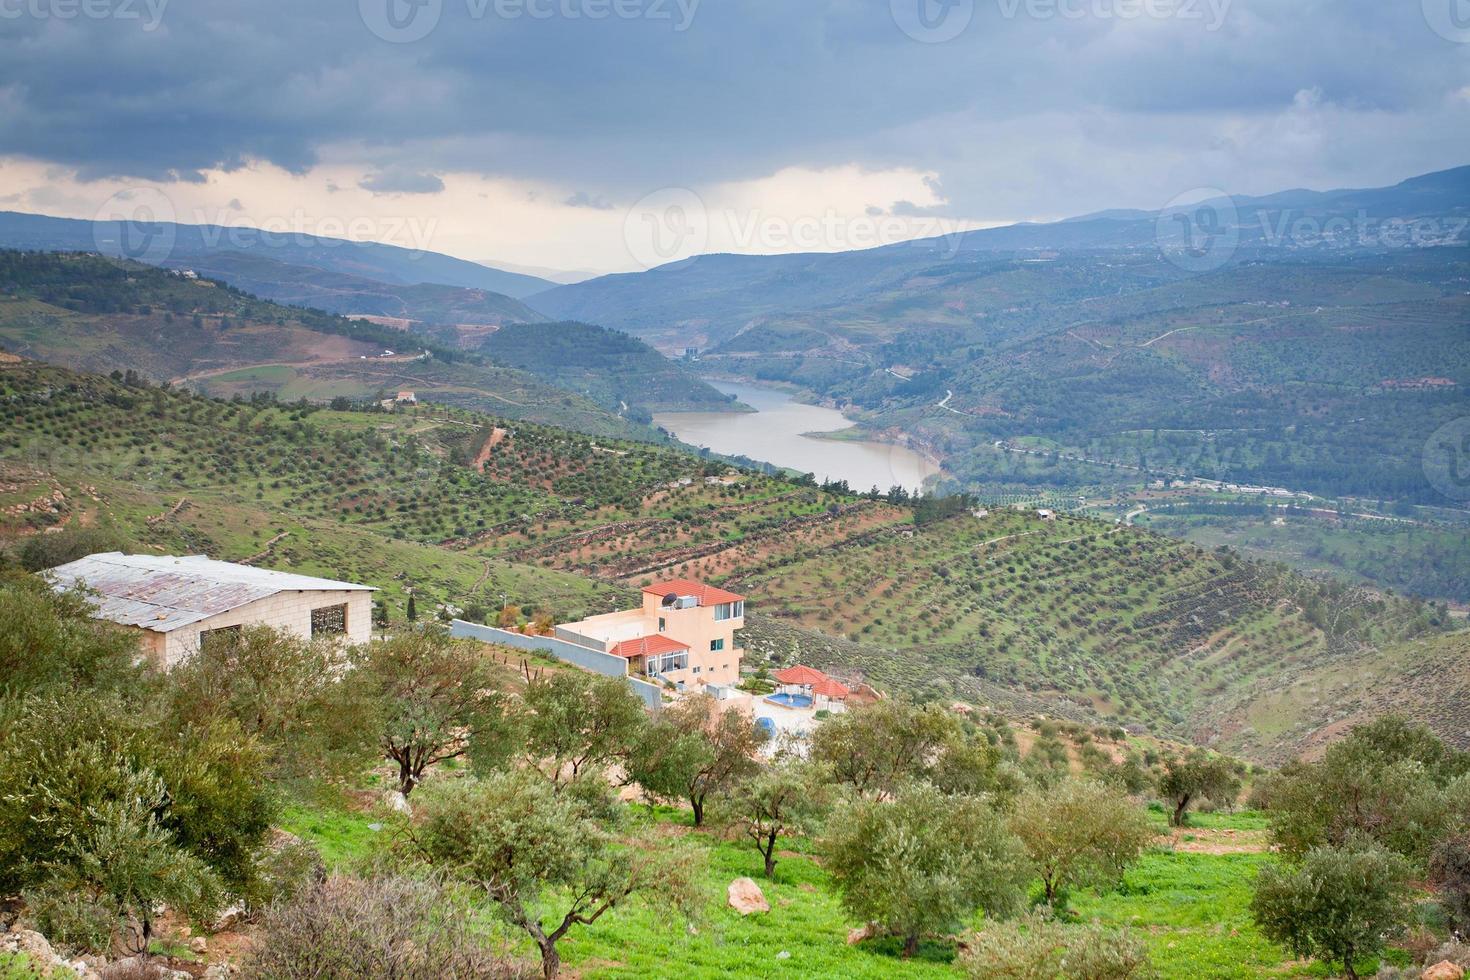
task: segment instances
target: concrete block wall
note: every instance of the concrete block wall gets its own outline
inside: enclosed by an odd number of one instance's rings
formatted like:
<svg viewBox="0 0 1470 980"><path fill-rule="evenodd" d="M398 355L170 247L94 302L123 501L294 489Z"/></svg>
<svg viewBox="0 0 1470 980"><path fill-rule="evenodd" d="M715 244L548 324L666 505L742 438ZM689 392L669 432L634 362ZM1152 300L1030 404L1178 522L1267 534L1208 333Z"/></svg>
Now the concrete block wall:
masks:
<svg viewBox="0 0 1470 980"><path fill-rule="evenodd" d="M268 626L308 639L311 635L311 612L315 609L345 604L347 608L345 641L355 644L367 643L371 637L371 593L366 591L293 591L278 593L180 629L164 634L163 655L166 666L172 666L198 651L201 632L234 626Z"/></svg>
<svg viewBox="0 0 1470 980"><path fill-rule="evenodd" d="M662 693L660 687L627 675L627 659L582 646L555 637L533 636L456 619L451 622L451 635L460 638L468 638L505 645L518 649L547 653L563 661L606 676L622 677L651 711L659 711L662 705Z"/></svg>

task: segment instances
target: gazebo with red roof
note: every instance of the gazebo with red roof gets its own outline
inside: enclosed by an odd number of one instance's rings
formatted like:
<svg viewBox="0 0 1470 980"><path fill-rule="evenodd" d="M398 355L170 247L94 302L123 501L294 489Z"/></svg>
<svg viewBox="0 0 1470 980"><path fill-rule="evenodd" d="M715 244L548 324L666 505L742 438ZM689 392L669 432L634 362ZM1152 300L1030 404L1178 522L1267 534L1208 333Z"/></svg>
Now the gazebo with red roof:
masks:
<svg viewBox="0 0 1470 980"><path fill-rule="evenodd" d="M784 685L810 687L820 682L829 680L826 674L817 669L801 665L797 665L774 673L775 680Z"/></svg>

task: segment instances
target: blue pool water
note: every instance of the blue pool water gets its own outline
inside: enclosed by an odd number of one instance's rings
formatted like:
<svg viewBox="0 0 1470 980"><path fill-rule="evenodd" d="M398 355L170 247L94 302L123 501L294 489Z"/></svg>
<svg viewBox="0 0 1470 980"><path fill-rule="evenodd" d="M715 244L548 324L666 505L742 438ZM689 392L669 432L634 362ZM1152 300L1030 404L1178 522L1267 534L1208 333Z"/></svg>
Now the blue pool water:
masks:
<svg viewBox="0 0 1470 980"><path fill-rule="evenodd" d="M766 696L765 700L775 704L790 708L810 708L813 704L813 698L808 695L787 693L783 692Z"/></svg>

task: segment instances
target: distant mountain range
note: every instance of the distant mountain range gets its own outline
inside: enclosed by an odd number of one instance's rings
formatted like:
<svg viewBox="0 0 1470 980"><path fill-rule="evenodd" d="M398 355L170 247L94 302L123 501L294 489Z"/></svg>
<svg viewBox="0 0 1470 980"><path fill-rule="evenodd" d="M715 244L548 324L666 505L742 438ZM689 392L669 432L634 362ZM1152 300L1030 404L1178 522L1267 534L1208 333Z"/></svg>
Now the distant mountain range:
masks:
<svg viewBox="0 0 1470 980"><path fill-rule="evenodd" d="M1421 465L1425 438L1439 426L1470 414L1470 179L1469 167L1418 177L1387 188L1208 199L1158 211L1108 211L1067 221L996 228L852 252L771 256L713 254L635 274L609 276L540 293L531 300L542 313L622 329L668 352L699 347L701 369L722 376L793 383L839 405L869 430L903 435L944 460L954 488L1012 493L1043 487L1086 490L1152 472L1303 489L1313 493L1454 504L1428 483ZM1064 453L1077 463L1046 463L1034 446Z"/></svg>
<svg viewBox="0 0 1470 980"><path fill-rule="evenodd" d="M886 292L909 277L928 278L931 270L985 257L1045 261L1044 252L1139 251L1176 260L1160 272L1165 276L1212 270L1226 264L1325 253L1376 252L1470 242L1470 170L1469 166L1413 178L1388 188L1324 191L1292 190L1259 197L1211 198L1156 211L1113 210L1051 223L1025 223L848 252L769 255L711 254L638 273L617 274L553 288L534 297L536 309L555 317L594 322L630 331L668 350L716 346L767 317L857 304Z"/></svg>
<svg viewBox="0 0 1470 980"><path fill-rule="evenodd" d="M165 255L152 256L149 249L127 248L129 238L123 222L78 220L15 212L0 212L0 247L55 251L94 251L162 264L163 257L175 265L222 252L245 252L268 255L273 261L400 285L431 283L492 291L519 299L555 286L553 282L533 276L500 270L435 252L414 250L382 243L353 241L293 233L282 234L219 226L160 223L142 227L143 237L147 242L169 242Z"/></svg>

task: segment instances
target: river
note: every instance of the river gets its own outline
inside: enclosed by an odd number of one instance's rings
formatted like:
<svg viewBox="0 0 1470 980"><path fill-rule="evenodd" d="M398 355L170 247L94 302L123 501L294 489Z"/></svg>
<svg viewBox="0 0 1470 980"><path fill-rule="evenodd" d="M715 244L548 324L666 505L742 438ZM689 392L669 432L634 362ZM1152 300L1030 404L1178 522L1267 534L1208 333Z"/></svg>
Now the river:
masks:
<svg viewBox="0 0 1470 980"><path fill-rule="evenodd" d="M713 382L714 387L753 408L756 412L685 412L656 414L653 420L685 442L723 454L744 456L800 471L814 473L818 480L845 480L855 492L877 486L884 491L897 484L913 491L921 487L926 477L939 473L937 464L908 448L887 443L813 438L807 433L830 433L850 428L853 424L837 410L796 402L787 391L749 383Z"/></svg>

